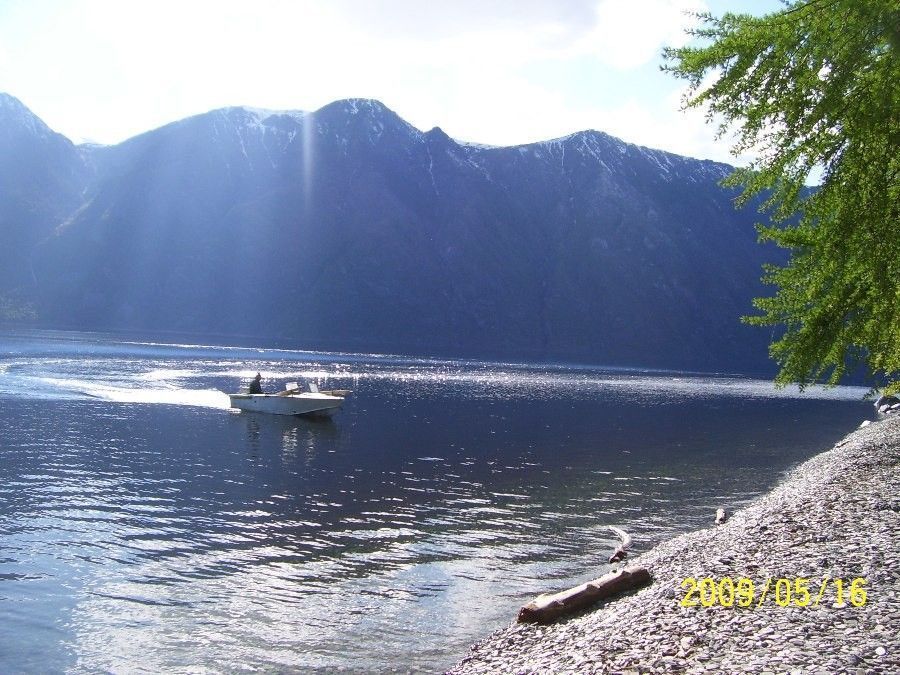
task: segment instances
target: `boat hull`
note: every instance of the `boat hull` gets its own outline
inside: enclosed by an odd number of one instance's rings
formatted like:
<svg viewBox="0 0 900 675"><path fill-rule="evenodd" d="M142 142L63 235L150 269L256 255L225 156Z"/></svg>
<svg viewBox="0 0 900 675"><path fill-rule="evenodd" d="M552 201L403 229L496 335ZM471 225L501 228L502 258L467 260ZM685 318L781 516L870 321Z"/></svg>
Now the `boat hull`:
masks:
<svg viewBox="0 0 900 675"><path fill-rule="evenodd" d="M329 416L338 410L344 402L343 397L319 393L304 392L290 395L260 394L229 394L231 407L245 411L294 416L304 415L313 416Z"/></svg>

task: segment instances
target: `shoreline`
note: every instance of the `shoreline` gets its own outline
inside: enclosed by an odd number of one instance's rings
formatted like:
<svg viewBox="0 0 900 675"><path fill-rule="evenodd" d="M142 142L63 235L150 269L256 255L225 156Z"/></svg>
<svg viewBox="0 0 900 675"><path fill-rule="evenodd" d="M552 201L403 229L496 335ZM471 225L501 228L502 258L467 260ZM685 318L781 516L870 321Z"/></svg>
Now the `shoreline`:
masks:
<svg viewBox="0 0 900 675"><path fill-rule="evenodd" d="M892 416L853 431L834 446L794 468L771 491L732 515L724 525L713 526L716 504L710 504L710 527L672 538L619 566L645 566L654 577L651 585L616 600L604 602L576 616L547 625L513 623L478 642L449 673L464 675L479 673L595 673L742 672L803 673L816 672L864 674L900 672L900 416ZM689 587L681 585L688 576L698 580L751 579L755 594L749 607L727 606L718 598L709 606L682 606L683 601L698 601L699 592L686 599ZM864 579L865 605L856 607L849 601L852 579ZM805 582L796 579L807 579L811 598L803 607ZM762 593L767 580L782 593ZM792 595L795 600L779 606Z"/></svg>

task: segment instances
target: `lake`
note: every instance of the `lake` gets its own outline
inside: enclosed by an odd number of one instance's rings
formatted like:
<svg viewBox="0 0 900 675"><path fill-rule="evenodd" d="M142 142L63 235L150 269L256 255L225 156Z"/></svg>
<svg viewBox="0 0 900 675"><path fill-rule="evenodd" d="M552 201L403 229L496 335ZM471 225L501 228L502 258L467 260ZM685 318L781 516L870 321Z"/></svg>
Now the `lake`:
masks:
<svg viewBox="0 0 900 675"><path fill-rule="evenodd" d="M475 640L512 621L519 607L540 592L559 589L602 575L617 540L607 527L620 526L633 535L635 553L679 532L712 525L717 506L733 509L770 488L786 470L829 446L873 414L861 388L776 390L767 382L737 377L324 353L212 345L166 344L133 338L58 332L0 332L0 640L0 672L168 671L439 672L455 663ZM333 420L320 421L231 412L225 392L243 390L258 370L268 391L277 391L288 380L313 379L322 387L354 390Z"/></svg>

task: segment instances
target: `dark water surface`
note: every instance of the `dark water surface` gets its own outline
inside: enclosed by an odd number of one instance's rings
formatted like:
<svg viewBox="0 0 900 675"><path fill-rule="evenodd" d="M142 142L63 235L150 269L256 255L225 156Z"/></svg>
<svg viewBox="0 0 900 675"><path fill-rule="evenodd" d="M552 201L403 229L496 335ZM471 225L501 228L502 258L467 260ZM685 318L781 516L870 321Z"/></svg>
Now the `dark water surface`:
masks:
<svg viewBox="0 0 900 675"><path fill-rule="evenodd" d="M857 387L814 392L776 391L768 383L743 379L301 352L151 344L77 333L0 333L0 672L108 671L185 672L442 670L456 662L472 642L510 621L521 604L537 594L601 575L616 540L606 526L622 526L633 535L637 552L675 533L711 524L716 506L734 507L771 487L785 470L832 444L872 413ZM334 420L322 422L229 411L225 392L241 388L260 369L270 390L302 376L355 392Z"/></svg>

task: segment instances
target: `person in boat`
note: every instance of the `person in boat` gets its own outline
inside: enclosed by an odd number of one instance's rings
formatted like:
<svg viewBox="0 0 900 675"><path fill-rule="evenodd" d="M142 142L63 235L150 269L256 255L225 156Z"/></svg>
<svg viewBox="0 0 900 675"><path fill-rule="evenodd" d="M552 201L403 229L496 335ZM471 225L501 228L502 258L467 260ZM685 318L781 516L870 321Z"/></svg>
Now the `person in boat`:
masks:
<svg viewBox="0 0 900 675"><path fill-rule="evenodd" d="M248 389L248 394L261 394L263 393L261 385L261 374L258 372L255 377L251 382Z"/></svg>

